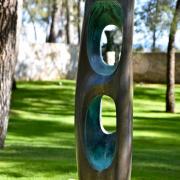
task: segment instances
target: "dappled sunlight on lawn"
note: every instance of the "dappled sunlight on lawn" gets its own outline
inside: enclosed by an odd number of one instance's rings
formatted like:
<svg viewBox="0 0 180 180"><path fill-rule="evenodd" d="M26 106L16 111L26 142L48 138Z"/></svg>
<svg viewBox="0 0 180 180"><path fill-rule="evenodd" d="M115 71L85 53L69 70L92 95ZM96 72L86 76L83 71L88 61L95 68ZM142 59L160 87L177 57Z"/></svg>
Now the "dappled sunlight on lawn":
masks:
<svg viewBox="0 0 180 180"><path fill-rule="evenodd" d="M60 180L77 179L77 172L75 152L74 117L74 108L75 82L64 80L60 82L19 82L17 90L13 94L10 119L9 128L5 149L0 151L0 179L6 178L11 179L17 178L32 179L56 179ZM135 85L134 106L134 130L133 153L133 166L132 179L135 180L170 180L180 180L180 89L180 84L176 88L176 114L171 114L165 113L165 85L140 85ZM115 111L113 102L109 103L109 100L105 97L103 107L103 119L104 127L110 131L115 129Z"/></svg>

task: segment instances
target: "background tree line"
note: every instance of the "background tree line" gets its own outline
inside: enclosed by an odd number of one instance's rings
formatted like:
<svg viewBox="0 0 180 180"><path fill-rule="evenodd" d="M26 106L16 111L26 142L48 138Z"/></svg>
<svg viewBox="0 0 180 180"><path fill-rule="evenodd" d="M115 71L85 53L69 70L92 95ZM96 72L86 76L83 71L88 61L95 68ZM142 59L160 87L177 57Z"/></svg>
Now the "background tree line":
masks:
<svg viewBox="0 0 180 180"><path fill-rule="evenodd" d="M46 34L46 39L43 40L50 43L60 42L64 42L68 44L73 43L74 41L72 36L75 31L76 39L77 37L76 43L79 43L80 39L80 34L81 24L83 16L83 9L82 7L83 1L81 0L31 0L26 0L24 1L23 12L23 26L26 26L27 23L32 23L34 30L35 40L39 34L38 35L36 25L41 26L41 27Z"/></svg>
<svg viewBox="0 0 180 180"><path fill-rule="evenodd" d="M28 24L32 24L34 31L33 33L36 39L43 35L37 32L40 26L45 35L46 34L43 40L45 42L61 42L69 44L78 44L80 41L80 34L82 22L84 11L84 1L82 0L31 0L25 0L23 8L23 28L25 36L29 36L25 29ZM136 50L147 51L166 51L168 44L168 37L170 29L170 25L172 20L176 4L176 1L172 0L137 0L135 8L135 23L134 21L135 32L134 37L135 35L134 48ZM180 45L175 48L180 48Z"/></svg>

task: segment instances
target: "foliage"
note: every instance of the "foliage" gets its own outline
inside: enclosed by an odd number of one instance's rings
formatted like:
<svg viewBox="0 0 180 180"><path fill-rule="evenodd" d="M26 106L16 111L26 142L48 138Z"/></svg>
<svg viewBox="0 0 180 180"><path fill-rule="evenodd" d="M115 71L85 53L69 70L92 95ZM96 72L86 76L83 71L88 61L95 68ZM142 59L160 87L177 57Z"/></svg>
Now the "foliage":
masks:
<svg viewBox="0 0 180 180"><path fill-rule="evenodd" d="M24 20L32 21L32 17L34 21L39 21L41 24L43 20L44 21L47 22L48 21L49 11L50 5L48 0L35 0L37 1L31 0L25 0L23 4L24 8L24 13L30 14L29 15L29 17L25 16L22 16L25 18L22 20L26 21Z"/></svg>
<svg viewBox="0 0 180 180"><path fill-rule="evenodd" d="M55 18L55 26L57 37L57 42L63 42L67 39L66 35L70 34L71 43L79 43L80 39L81 24L83 17L83 11L82 4L83 0L68 0L68 4L66 0L34 0L36 1L30 0L24 0L24 13L23 20L24 28L28 23L32 23L34 28L35 33L40 36L37 31L37 28L41 27L48 38L50 31L51 24L53 17L52 19L53 4L56 3L58 10L58 18ZM141 39L133 46L137 51L138 49L143 50L144 48L154 50L152 51L157 51L161 50L165 48L167 44L162 44L160 40L168 36L170 25L172 18L173 11L175 6L175 0L150 0L152 1L136 0L135 17L135 39L137 35ZM68 5L69 13L70 20L69 25L70 28L66 29L67 21L67 17L66 15L67 11L66 5ZM70 33L67 33L68 30Z"/></svg>
<svg viewBox="0 0 180 180"><path fill-rule="evenodd" d="M17 90L13 95L10 120L9 133L7 138L5 150L0 151L0 180L21 178L26 180L31 179L56 179L60 180L77 179L77 174L75 152L74 121L74 93L75 85L74 81L62 81L58 82L17 82ZM151 180L167 180L171 179L176 180L180 180L180 138L179 134L180 130L180 85L176 85L177 114L168 114L164 113L165 85L135 85L134 116L134 136L133 159L133 167L132 180L138 180L142 179ZM114 105L105 98L104 111L105 129L114 130L112 122L114 119Z"/></svg>
<svg viewBox="0 0 180 180"><path fill-rule="evenodd" d="M145 37L150 37L150 39L152 40L151 47L151 48L154 52L157 48L158 50L157 41L168 31L169 31L170 24L172 19L172 16L174 8L175 5L174 0L150 0L152 1L148 1L143 4L142 7L138 6L136 7L135 12L135 28L136 32L139 32L144 33ZM136 2L139 3L140 1Z"/></svg>
<svg viewBox="0 0 180 180"><path fill-rule="evenodd" d="M65 31L65 27L67 22L66 15L67 12L68 16L71 16L70 20L71 22L70 23L76 27L78 23L78 17L77 19L78 11L78 5L77 0L29 0L25 0L24 2L23 15L23 24L25 28L27 22L28 23L33 23L34 28L34 32L36 35L36 24L39 24L44 30L48 38L50 31L52 21L54 21L56 33L59 39L63 35L63 31ZM57 13L56 18L53 19L53 14L54 8L57 8ZM67 5L70 10L70 12L68 12L67 11Z"/></svg>

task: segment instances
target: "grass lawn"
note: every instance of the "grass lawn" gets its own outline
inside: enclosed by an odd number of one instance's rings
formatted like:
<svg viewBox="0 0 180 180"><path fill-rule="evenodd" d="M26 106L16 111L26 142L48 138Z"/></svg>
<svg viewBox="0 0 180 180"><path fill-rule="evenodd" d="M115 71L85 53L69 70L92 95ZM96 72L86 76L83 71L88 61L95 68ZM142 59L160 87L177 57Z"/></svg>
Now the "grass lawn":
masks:
<svg viewBox="0 0 180 180"><path fill-rule="evenodd" d="M48 179L67 180L78 179L77 176L75 150L74 125L74 97L75 81L60 81L63 83L53 82L19 82L17 91L13 94L9 128L5 149L0 151L0 180L20 178L23 179ZM134 110L134 130L133 153L133 165L132 180L180 180L180 85L176 85L176 114L170 114L164 113L165 106L164 102L165 96L165 86L161 85L135 85ZM104 119L105 127L109 130L113 130L114 115L113 107L113 103L108 104L105 97L104 104Z"/></svg>

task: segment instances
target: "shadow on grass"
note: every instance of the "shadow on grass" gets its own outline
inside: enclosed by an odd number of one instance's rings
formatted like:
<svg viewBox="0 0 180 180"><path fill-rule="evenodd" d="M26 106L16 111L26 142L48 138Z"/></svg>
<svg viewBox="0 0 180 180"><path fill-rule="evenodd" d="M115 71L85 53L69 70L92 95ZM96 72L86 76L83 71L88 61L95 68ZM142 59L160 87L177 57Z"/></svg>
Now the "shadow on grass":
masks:
<svg viewBox="0 0 180 180"><path fill-rule="evenodd" d="M32 120L20 119L20 121L17 117L17 119L13 119L10 123L9 128L9 132L14 135L18 136L27 137L32 137L32 138L36 136L42 137L49 136L54 133L64 133L62 132L68 133L72 133L74 132L74 128L73 125L63 123L59 122L50 121L36 120Z"/></svg>
<svg viewBox="0 0 180 180"><path fill-rule="evenodd" d="M134 117L135 121L134 126L134 130L142 131L146 129L148 131L152 131L162 133L168 133L175 134L180 136L180 116L176 115L178 116L162 117L163 118L158 117L154 118L149 117L137 116Z"/></svg>
<svg viewBox="0 0 180 180"><path fill-rule="evenodd" d="M163 89L155 87L148 87L144 86L146 87L136 87L134 93L134 97L135 95L136 99L143 99L141 100L149 99L155 101L164 101L165 99L165 91L164 87Z"/></svg>
<svg viewBox="0 0 180 180"><path fill-rule="evenodd" d="M5 149L0 151L0 164L4 163L0 168L0 176L11 177L15 177L52 176L72 173L76 174L75 145L73 120L74 118L74 83L69 81L61 83L63 84L59 86L58 82L22 82L18 83L18 89L12 94L11 113L9 124L8 135Z"/></svg>
<svg viewBox="0 0 180 180"><path fill-rule="evenodd" d="M57 89L53 90L49 89L40 90L36 89L30 90L23 88L24 89L19 89L15 95L13 97L12 105L13 109L19 109L22 111L30 112L35 113L49 114L60 115L73 115L74 113L74 96L72 90L66 89Z"/></svg>
<svg viewBox="0 0 180 180"><path fill-rule="evenodd" d="M49 173L59 175L57 174L62 174L70 172L70 171L76 173L77 169L76 170L75 155L75 149L73 148L67 148L47 147L43 147L21 146L16 146L12 145L14 146L8 146L6 150L4 150L0 151L0 159L1 163L4 162L13 164L13 167L11 167L11 171L6 171L5 169L1 168L0 173L2 175L6 175L9 177L25 177L31 175L29 174L38 173L47 174ZM23 173L18 173L21 168L22 172Z"/></svg>
<svg viewBox="0 0 180 180"><path fill-rule="evenodd" d="M77 178L75 154L75 144L73 120L74 118L74 82L68 81L63 81L61 86L56 82L24 82L18 84L18 90L13 94L9 132L6 149L0 152L0 175L10 177L51 177L65 175L69 173L73 174L73 178ZM176 180L180 180L180 135L180 118L179 114L173 115L167 114L167 118L160 109L153 108L153 101L161 102L164 106L165 90L164 86L150 88L146 87L137 87L135 90L135 100L138 100L139 110L137 115L135 112L134 120L133 167L133 172L132 179L143 180L141 179L150 180L171 179ZM110 119L114 118L112 106L105 108L105 117ZM144 107L144 101L145 99L147 108L143 111L141 107ZM156 113L159 114L156 118L150 116ZM114 127L109 125L108 129L114 129ZM59 178L65 180L69 178Z"/></svg>
<svg viewBox="0 0 180 180"><path fill-rule="evenodd" d="M23 136L41 136L48 135L55 132L69 132L67 133L73 132L74 127L61 121L62 119L67 117L67 123L69 120L72 124L74 117L74 87L74 83L68 82L63 82L64 86L59 86L58 83L38 82L32 82L30 83L20 83L16 92L12 95L11 114L10 118L9 131L12 133Z"/></svg>

